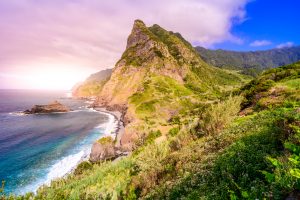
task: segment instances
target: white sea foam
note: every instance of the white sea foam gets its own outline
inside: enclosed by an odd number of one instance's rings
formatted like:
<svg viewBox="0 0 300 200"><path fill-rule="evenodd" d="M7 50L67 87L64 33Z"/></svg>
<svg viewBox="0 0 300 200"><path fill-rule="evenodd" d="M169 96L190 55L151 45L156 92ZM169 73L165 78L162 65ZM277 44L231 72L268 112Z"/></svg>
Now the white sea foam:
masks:
<svg viewBox="0 0 300 200"><path fill-rule="evenodd" d="M21 112L10 112L9 115L16 116L22 116L27 115L25 113Z"/></svg>
<svg viewBox="0 0 300 200"><path fill-rule="evenodd" d="M63 158L54 164L50 169L47 175L47 177L45 183L46 184L48 185L52 182L50 181L62 177L70 173L75 169L78 164L84 160L87 160L90 153L90 148L87 148L75 154L70 155Z"/></svg>
<svg viewBox="0 0 300 200"><path fill-rule="evenodd" d="M106 127L104 132L103 136L111 136L114 140L116 137L118 125L118 121L115 116L114 116L111 114L103 112L100 113L106 114L109 118L108 123L105 124Z"/></svg>
<svg viewBox="0 0 300 200"><path fill-rule="evenodd" d="M42 178L35 182L23 188L19 191L19 194L25 194L25 193L30 191L36 193L37 189L41 186L43 185L47 185L49 186L52 180L56 179L61 178L72 172L81 161L87 160L90 153L90 148L86 148L75 154L70 155L65 157L60 160L59 160L47 170L47 176Z"/></svg>
<svg viewBox="0 0 300 200"><path fill-rule="evenodd" d="M20 193L23 194L29 191L31 191L36 192L39 187L45 184L48 185L50 184L52 180L63 177L70 173L76 168L78 164L85 160L88 160L91 151L91 147L84 146L82 150L78 153L69 155L59 160L47 170L48 172L46 176L38 181L24 188L23 189ZM107 136L111 136L114 140L115 139L117 132L118 125L118 121L115 116L109 113L98 111L93 110L95 109L91 109L87 110L84 110L84 111L94 112L98 112L102 114L107 115L109 118L108 122L104 124L100 124L99 126L95 127L97 129L99 128L104 129L105 127L104 134L101 135L101 137ZM76 112L83 111L83 110L76 110L71 112Z"/></svg>

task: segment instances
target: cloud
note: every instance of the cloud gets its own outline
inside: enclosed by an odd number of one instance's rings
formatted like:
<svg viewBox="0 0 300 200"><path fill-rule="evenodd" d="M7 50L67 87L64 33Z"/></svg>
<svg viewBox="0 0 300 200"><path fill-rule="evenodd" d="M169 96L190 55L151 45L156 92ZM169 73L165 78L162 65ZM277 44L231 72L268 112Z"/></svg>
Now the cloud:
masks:
<svg viewBox="0 0 300 200"><path fill-rule="evenodd" d="M286 43L282 43L276 46L276 48L280 48L278 49L282 48L285 48L294 46L294 43L292 42L284 42Z"/></svg>
<svg viewBox="0 0 300 200"><path fill-rule="evenodd" d="M113 66L120 57L126 46L126 39L130 33L134 19L141 19L149 26L156 23L169 30L179 32L188 40L194 44L209 46L226 40L238 43L243 41L231 33L231 29L234 24L242 22L245 18L245 6L249 0L163 0L113 0L109 1L95 0L49 0L45 1L27 0L12 0L8 1L0 1L0 71L12 71L38 64L42 67L43 63L52 64L55 68L55 64L74 65L74 70L90 68L95 71Z"/></svg>
<svg viewBox="0 0 300 200"><path fill-rule="evenodd" d="M255 47L267 46L272 44L272 42L267 40L255 40L254 42L250 43L250 46Z"/></svg>

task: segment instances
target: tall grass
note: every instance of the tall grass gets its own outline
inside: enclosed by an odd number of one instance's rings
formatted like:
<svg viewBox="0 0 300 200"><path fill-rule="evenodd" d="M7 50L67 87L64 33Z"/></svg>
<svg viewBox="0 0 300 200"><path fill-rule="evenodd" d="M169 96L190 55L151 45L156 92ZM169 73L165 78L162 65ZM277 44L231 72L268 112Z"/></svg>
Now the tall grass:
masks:
<svg viewBox="0 0 300 200"><path fill-rule="evenodd" d="M200 120L200 130L205 133L210 135L217 134L232 121L240 110L240 105L242 101L242 97L238 96L230 96L229 98L224 101L219 102L215 104L210 105L208 109L203 113L201 115Z"/></svg>

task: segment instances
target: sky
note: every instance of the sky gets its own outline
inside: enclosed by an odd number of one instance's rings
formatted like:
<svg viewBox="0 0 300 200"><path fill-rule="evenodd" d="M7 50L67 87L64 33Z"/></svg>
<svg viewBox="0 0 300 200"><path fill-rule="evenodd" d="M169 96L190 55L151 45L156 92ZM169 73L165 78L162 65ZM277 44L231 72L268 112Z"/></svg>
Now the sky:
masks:
<svg viewBox="0 0 300 200"><path fill-rule="evenodd" d="M108 68L112 68L121 56L126 46L126 41L135 19L142 19L149 27L153 24L158 24L168 30L180 33L195 46L199 45L212 49L223 49L245 51L263 50L273 48L282 48L300 44L300 11L300 1L296 0L150 0L21 0L0 0L0 88L29 89L70 89L76 83L83 80L90 74Z"/></svg>

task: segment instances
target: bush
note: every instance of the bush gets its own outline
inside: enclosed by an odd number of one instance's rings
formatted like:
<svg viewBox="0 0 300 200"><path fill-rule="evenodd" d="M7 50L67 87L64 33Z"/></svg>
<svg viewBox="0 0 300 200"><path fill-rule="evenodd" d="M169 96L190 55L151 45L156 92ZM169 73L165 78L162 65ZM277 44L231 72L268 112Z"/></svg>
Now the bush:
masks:
<svg viewBox="0 0 300 200"><path fill-rule="evenodd" d="M285 153L279 157L275 158L268 156L267 160L273 168L272 172L262 171L266 179L269 183L275 187L281 188L286 195L296 190L300 190L300 131L300 114L296 115L290 116L288 120L286 119L284 123L280 123L283 129L285 129L286 135L288 141L284 143Z"/></svg>
<svg viewBox="0 0 300 200"><path fill-rule="evenodd" d="M100 138L97 142L103 145L105 144L109 144L113 143L113 141L112 137L108 136Z"/></svg>
<svg viewBox="0 0 300 200"><path fill-rule="evenodd" d="M283 153L282 142L291 131L277 122L280 121L285 121L281 124L289 125L290 121L290 117L296 114L291 109L281 108L276 109L264 111L252 116L244 117L234 121L230 127L221 132L218 136L214 137L207 136L198 140L199 142L194 145L194 148L188 147L182 148L176 159L176 168L177 176L182 172L186 172L178 178L172 177L172 179L162 183L146 195L146 199L223 199L283 199L287 193L281 187L275 186L267 182L261 171L265 170L268 171L271 169L265 157L275 157ZM192 166L191 171L186 171L188 166ZM173 163L169 161L167 164Z"/></svg>
<svg viewBox="0 0 300 200"><path fill-rule="evenodd" d="M173 127L175 128L171 128L168 133L171 137L172 135L172 137L177 135L179 131L179 128L177 127Z"/></svg>
<svg viewBox="0 0 300 200"><path fill-rule="evenodd" d="M93 167L91 163L87 161L83 161L85 162L81 162L77 167L74 172L75 175L79 175L88 170L92 169L92 167Z"/></svg>
<svg viewBox="0 0 300 200"><path fill-rule="evenodd" d="M147 136L145 140L145 144L152 143L153 143L155 139L161 136L162 134L160 130L156 130L158 131L151 131Z"/></svg>
<svg viewBox="0 0 300 200"><path fill-rule="evenodd" d="M235 118L237 113L240 111L240 105L242 101L242 97L238 96L233 97L231 95L228 99L222 102L212 105L203 113L202 114L200 118L200 123L199 125L200 131L210 135L213 134L217 134Z"/></svg>

